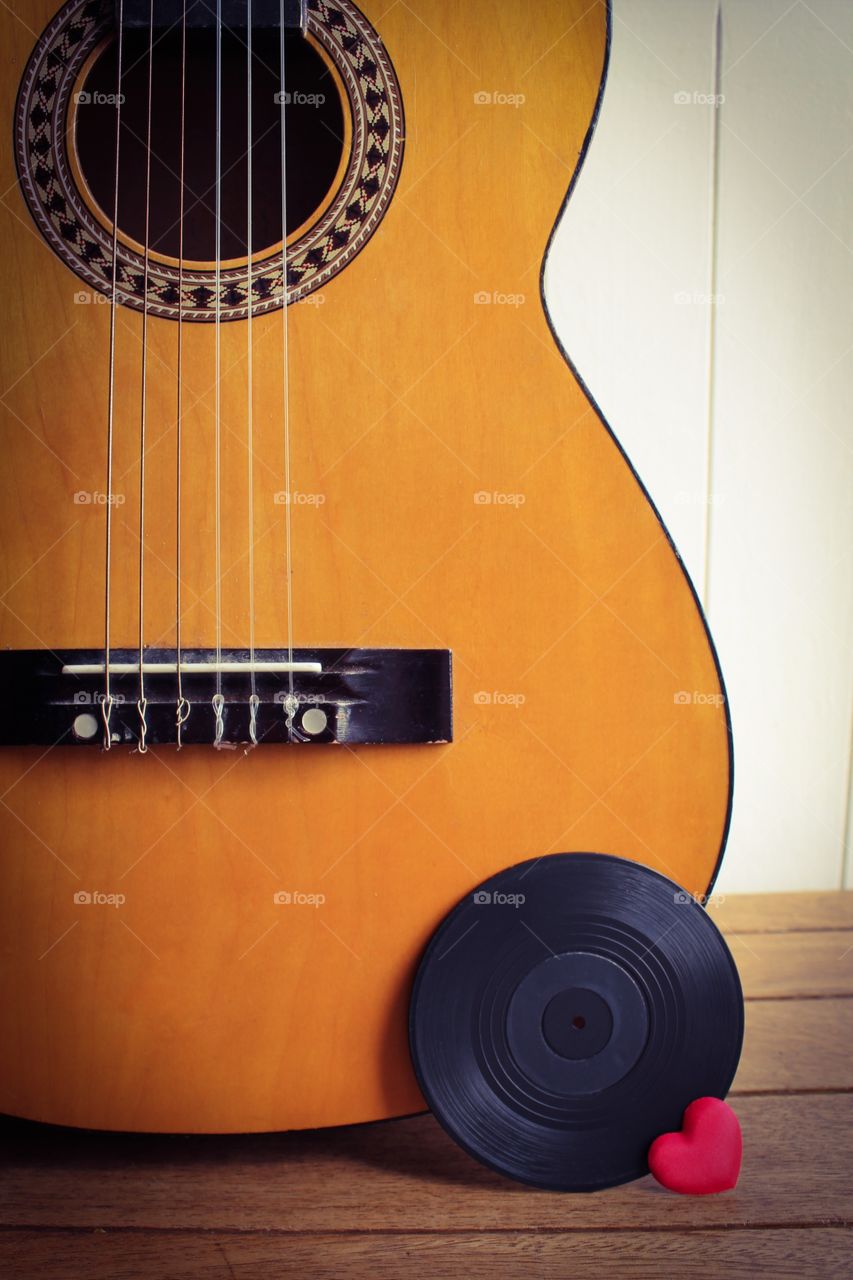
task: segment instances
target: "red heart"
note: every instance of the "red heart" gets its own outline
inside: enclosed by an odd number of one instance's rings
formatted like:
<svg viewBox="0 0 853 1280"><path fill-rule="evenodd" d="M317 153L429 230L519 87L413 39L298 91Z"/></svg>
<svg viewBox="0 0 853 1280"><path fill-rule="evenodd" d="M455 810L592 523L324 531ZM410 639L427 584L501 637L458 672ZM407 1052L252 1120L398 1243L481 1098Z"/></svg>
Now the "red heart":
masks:
<svg viewBox="0 0 853 1280"><path fill-rule="evenodd" d="M734 1188L740 1171L742 1155L742 1134L737 1116L727 1103L715 1097L703 1097L691 1103L684 1112L681 1131L663 1134L652 1143L648 1156L649 1168L655 1179L665 1187L678 1193L700 1195L716 1193Z"/></svg>

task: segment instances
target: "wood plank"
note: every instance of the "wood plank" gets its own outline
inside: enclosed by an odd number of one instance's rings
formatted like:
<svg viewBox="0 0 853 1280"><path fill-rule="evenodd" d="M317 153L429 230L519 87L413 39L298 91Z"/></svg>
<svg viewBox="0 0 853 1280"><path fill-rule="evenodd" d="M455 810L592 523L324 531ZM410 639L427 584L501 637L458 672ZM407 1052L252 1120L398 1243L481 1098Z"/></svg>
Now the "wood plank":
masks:
<svg viewBox="0 0 853 1280"><path fill-rule="evenodd" d="M825 999L746 1001L746 1029L742 1059L732 1092L757 1091L771 1092L837 1090L853 1088L853 1059L849 1050L853 1042L853 999Z"/></svg>
<svg viewBox="0 0 853 1280"><path fill-rule="evenodd" d="M832 930L853 928L853 890L809 893L739 894L713 894L709 902L709 911L724 934Z"/></svg>
<svg viewBox="0 0 853 1280"><path fill-rule="evenodd" d="M853 931L824 931L791 934L753 933L730 935L728 941L739 970L746 999L774 997L833 996L853 995Z"/></svg>
<svg viewBox="0 0 853 1280"><path fill-rule="evenodd" d="M311 1133L222 1138L90 1134L6 1121L1 1130L8 1152L0 1202L0 1223L16 1227L135 1228L312 1232L381 1230L388 1232L433 1230L437 1222L447 1231L621 1229L719 1228L745 1225L850 1225L849 1169L853 1155L853 1094L740 1098L735 1105L744 1129L746 1155L740 1184L732 1194L702 1198L672 1196L648 1178L597 1195L577 1196L535 1191L512 1183L475 1163L446 1136L431 1116Z"/></svg>
<svg viewBox="0 0 853 1280"><path fill-rule="evenodd" d="M249 1280L264 1274L334 1280L343 1275L419 1280L424 1274L441 1280L464 1274L470 1277L515 1277L523 1273L560 1280L570 1273L574 1280L599 1280L602 1274L658 1280L661 1274L695 1280L724 1274L730 1280L752 1280L757 1270L778 1278L830 1280L847 1274L852 1238L849 1229L773 1230L752 1231L682 1232L617 1232L555 1233L438 1233L281 1236L114 1233L71 1234L11 1232L0 1237L0 1265L9 1280L80 1280L141 1280L168 1275L169 1280Z"/></svg>

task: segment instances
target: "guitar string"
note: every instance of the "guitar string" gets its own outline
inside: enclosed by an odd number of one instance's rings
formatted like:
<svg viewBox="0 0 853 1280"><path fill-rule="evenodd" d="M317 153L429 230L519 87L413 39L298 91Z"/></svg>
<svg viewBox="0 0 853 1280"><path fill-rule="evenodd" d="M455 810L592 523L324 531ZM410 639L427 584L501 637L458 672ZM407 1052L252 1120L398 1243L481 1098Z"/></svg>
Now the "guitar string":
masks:
<svg viewBox="0 0 853 1280"><path fill-rule="evenodd" d="M176 672L177 676L176 743L178 751L182 746L182 729L190 713L190 705L183 693L181 664L182 660L181 626L182 618L182 480L183 412L182 378L183 362L183 268L184 246L186 74L187 32L187 0L183 0L181 35L181 105L180 109L179 214L177 350L176 459Z"/></svg>
<svg viewBox="0 0 853 1280"><path fill-rule="evenodd" d="M221 655L222 637L221 528L221 264L221 203L222 81L222 0L216 1L216 101L215 124L216 149L215 166L215 476L215 614L216 638L216 691L212 700L215 718L214 747L222 746L224 728L224 699L222 693Z"/></svg>
<svg viewBox="0 0 853 1280"><path fill-rule="evenodd" d="M153 56L154 0L149 1L146 165L145 190L143 291L141 394L140 426L139 528L139 586L138 593L139 639L138 652L139 698L137 704L139 716L139 730L138 751L143 754L147 752L147 704L144 679L144 593L145 551L145 457L147 414L148 330L149 311L148 298L150 255L150 217L153 84Z"/></svg>
<svg viewBox="0 0 853 1280"><path fill-rule="evenodd" d="M287 251L287 197L285 108L287 99L285 55L285 0L280 0L280 101L282 272L282 329L283 399L285 547L285 577L287 618L288 694L285 701L289 739L293 739L293 718L298 705L294 695L293 655L292 533L291 450L289 408L289 363Z"/></svg>
<svg viewBox="0 0 853 1280"><path fill-rule="evenodd" d="M112 267L111 271L107 429L105 536L104 692L101 706L104 729L103 747L109 751L112 744L110 722L113 702L111 694L110 666L111 644L111 574L113 454L115 390L116 313L118 246L119 171L121 124L123 41L123 0L118 0L117 71L115 154L115 181L112 235Z"/></svg>
<svg viewBox="0 0 853 1280"><path fill-rule="evenodd" d="M248 587L250 679L251 684L249 734L252 745L257 745L257 713L259 701L256 691L255 664L254 540L254 432L253 409L254 378L253 343L253 124L253 29L253 0L248 0L247 17L247 304L247 444L248 466Z"/></svg>

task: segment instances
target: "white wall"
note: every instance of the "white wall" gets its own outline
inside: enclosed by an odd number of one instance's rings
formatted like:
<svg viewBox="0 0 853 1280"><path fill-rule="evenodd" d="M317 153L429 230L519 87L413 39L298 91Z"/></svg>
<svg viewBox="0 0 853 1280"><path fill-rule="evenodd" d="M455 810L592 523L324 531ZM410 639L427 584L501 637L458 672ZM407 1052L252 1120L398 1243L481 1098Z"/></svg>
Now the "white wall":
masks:
<svg viewBox="0 0 853 1280"><path fill-rule="evenodd" d="M844 855L851 825L851 742L853 738L853 424L853 219L853 4L840 0L614 0L611 63L599 124L581 177L556 235L546 271L546 295L560 337L655 499L705 603L727 682L735 735L735 809L720 891L825 888L853 885L853 857Z"/></svg>

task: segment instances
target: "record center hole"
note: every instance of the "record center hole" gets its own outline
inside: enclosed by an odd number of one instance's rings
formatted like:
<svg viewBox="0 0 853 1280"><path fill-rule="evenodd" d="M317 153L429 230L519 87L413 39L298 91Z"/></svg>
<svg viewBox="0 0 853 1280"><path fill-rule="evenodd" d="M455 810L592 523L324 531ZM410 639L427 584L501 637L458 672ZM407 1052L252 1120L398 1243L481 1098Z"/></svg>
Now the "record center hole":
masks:
<svg viewBox="0 0 853 1280"><path fill-rule="evenodd" d="M570 1060L588 1059L601 1052L609 1042L614 1028L613 1010L607 1000L596 991L580 986L571 986L552 996L543 1012L541 1026L543 1038L553 1052Z"/></svg>

